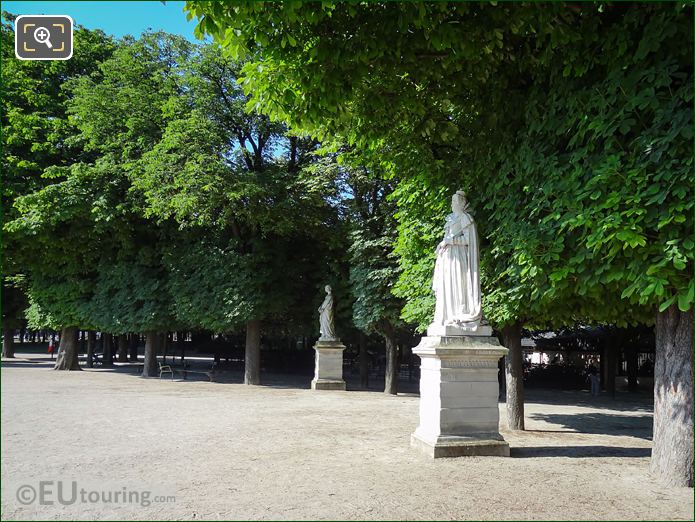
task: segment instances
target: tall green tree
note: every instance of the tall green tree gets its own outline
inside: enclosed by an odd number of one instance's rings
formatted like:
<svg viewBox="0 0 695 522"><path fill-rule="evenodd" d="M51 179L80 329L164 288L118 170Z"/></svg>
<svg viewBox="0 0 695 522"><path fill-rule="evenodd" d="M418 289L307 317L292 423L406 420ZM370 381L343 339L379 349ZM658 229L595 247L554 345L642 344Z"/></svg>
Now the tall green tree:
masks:
<svg viewBox="0 0 695 522"><path fill-rule="evenodd" d="M369 158L380 157L386 171L399 172L399 249L403 264L399 294L407 298L404 316L426 325L431 295L422 290L431 271L435 215L442 216L447 193L458 187L467 189L482 235L485 312L494 325L508 329L508 343L516 346L521 324L559 323L578 319L624 323L650 317L657 327L653 469L666 483L692 485L692 334L693 283L692 200L692 8L679 4L652 4L628 11L602 4L575 5L388 3L382 4L325 2L319 7L298 3L267 5L239 1L232 5L187 1L188 13L199 18L198 30L215 36L233 56L251 57L241 80L252 97L251 106L317 137L337 136Z"/></svg>
<svg viewBox="0 0 695 522"><path fill-rule="evenodd" d="M139 39L126 38L118 52L101 66L101 78L83 78L73 85L74 98L71 108L82 134L99 156L93 164L84 167L98 184L101 198L94 199L92 213L98 216L105 227L99 240L103 254L97 268L97 286L88 308L89 316L102 330L112 333L145 332L146 338L143 376L157 376L157 355L166 340L166 332L179 328L169 287L169 271L164 260L164 253L170 243L177 240L176 223L153 220L147 214L145 196L135 188L141 172L140 165L144 158L162 139L169 121L180 117L190 109L182 96L186 88L184 78L188 62L194 53L194 47L183 38L161 33L144 33Z"/></svg>
<svg viewBox="0 0 695 522"><path fill-rule="evenodd" d="M74 30L75 52L70 61L20 61L14 55L14 15L3 11L0 46L1 51L3 90L1 114L3 147L2 164L2 211L3 223L8 223L17 217L19 211L15 204L16 199L61 180L60 174L49 168L67 165L76 158L83 158L87 156L83 143L75 139L76 131L67 114L69 95L64 87L65 82L83 75L95 74L99 63L113 52L116 44L101 31L88 30L78 25ZM21 260L19 238L6 229L3 234L2 268L3 356L12 357L12 330L25 323L24 311L29 305L26 292L28 282Z"/></svg>
<svg viewBox="0 0 695 522"><path fill-rule="evenodd" d="M75 129L72 139L82 144L86 155L44 171L60 181L17 199L18 217L6 226L20 241L19 252L29 280L30 320L35 325L51 325L71 330L64 336L68 341L79 326L119 334L144 331L148 333L144 375L150 376L156 373L156 349L161 343L162 332L175 326L170 298L166 294L166 274L162 259L162 251L168 228L143 217L141 196L132 190L130 179L137 161L162 135L166 112L174 109L166 106L179 91L178 67L186 58L190 50L185 40L160 34L146 34L139 40L125 39L110 58L103 60L93 74L81 76L63 86L71 94L66 108ZM77 369L77 354L72 348L55 366L59 369Z"/></svg>
<svg viewBox="0 0 695 522"><path fill-rule="evenodd" d="M189 325L220 332L233 331L245 326L247 332L245 383L260 384L260 328L314 321L314 296L328 272L327 263L335 240L331 238L330 227L339 225L335 211L324 198L325 187L312 182L302 169L311 162L315 142L288 135L283 125L271 122L269 117L246 111L248 100L236 80L240 64L221 56L217 46L202 46L189 60L184 78L186 90L181 99L172 99L171 104L182 103L189 111L168 121L161 139L138 163L134 186L145 198L145 215L161 222L169 220L178 223L180 242L172 242L165 258L170 276L171 292L177 316Z"/></svg>
<svg viewBox="0 0 695 522"><path fill-rule="evenodd" d="M393 294L392 290L398 279L399 273L398 261L393 250L397 235L395 215L395 204L389 198L393 190L393 183L379 178L370 169L363 167L352 167L346 181L352 192L351 206L353 214L350 251L350 281L354 295L353 314L354 324L367 334L376 333L383 337L386 350L385 393L396 395L398 384L398 334L405 326L401 318L402 301Z"/></svg>
<svg viewBox="0 0 695 522"><path fill-rule="evenodd" d="M100 31L90 31L78 26L75 31L76 50L73 59L65 62L22 62L14 57L12 25L2 23L3 76L5 88L3 99L3 203L4 221L9 222L17 216L22 203L15 205L17 198L60 181L62 176L55 168L65 165L73 159L87 156L82 143L74 139L75 130L67 115L68 95L64 88L64 81L95 72L99 62L111 54L114 48L113 42ZM6 228L3 244L3 313L7 332L23 313L26 301L27 284L33 284L32 279L25 276L25 264L21 262L23 246L19 237ZM11 21L15 18L4 12L4 18ZM71 366L76 366L76 356ZM38 317L35 312L30 318ZM56 245L56 255L60 248Z"/></svg>
<svg viewBox="0 0 695 522"><path fill-rule="evenodd" d="M396 394L398 379L398 340L407 328L400 316L403 302L392 293L400 272L394 249L397 236L396 207L391 197L396 180L387 181L378 175L379 165L364 166L357 163L361 158L335 144L323 146L323 156L307 170L314 179L326 181L335 185L331 204L338 208L345 226L347 241L347 255L344 261L347 267L351 297L351 323L362 333L362 341L369 335L376 334L384 340L386 356L385 383L385 393ZM360 362L363 385L365 385L366 359L366 343L360 341Z"/></svg>

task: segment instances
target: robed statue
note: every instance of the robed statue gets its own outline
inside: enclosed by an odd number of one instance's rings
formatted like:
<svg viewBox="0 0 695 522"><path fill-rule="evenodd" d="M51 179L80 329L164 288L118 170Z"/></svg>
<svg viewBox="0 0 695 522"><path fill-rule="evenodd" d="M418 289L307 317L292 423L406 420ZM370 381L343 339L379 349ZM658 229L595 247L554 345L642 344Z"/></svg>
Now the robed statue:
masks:
<svg viewBox="0 0 695 522"><path fill-rule="evenodd" d="M333 311L334 303L332 291L330 285L325 285L326 297L318 310L320 315L320 340L339 340L335 332Z"/></svg>
<svg viewBox="0 0 695 522"><path fill-rule="evenodd" d="M436 262L433 280L433 287L436 297L436 305L433 326L452 326L474 330L478 327L482 316L479 271L479 261L478 238L475 223L469 211L469 205L463 191L457 191L452 198L452 213L447 216L443 238L436 250Z"/></svg>

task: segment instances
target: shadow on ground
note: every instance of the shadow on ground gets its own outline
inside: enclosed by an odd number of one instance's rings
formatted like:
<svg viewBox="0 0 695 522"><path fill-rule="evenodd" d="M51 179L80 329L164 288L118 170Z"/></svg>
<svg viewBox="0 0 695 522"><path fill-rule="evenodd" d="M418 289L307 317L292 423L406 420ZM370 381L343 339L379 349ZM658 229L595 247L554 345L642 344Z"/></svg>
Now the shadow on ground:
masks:
<svg viewBox="0 0 695 522"><path fill-rule="evenodd" d="M517 447L511 448L511 458L559 457L580 458L613 457L621 458L626 457L649 457L651 454L651 448L600 446L595 445L591 446L550 446L528 447Z"/></svg>
<svg viewBox="0 0 695 522"><path fill-rule="evenodd" d="M42 368L53 367L55 363L53 362L46 363L37 361L4 359L3 358L1 365L3 367L13 368L22 367Z"/></svg>
<svg viewBox="0 0 695 522"><path fill-rule="evenodd" d="M597 397L592 396L588 391L552 390L552 394L547 392L551 389L530 388L525 390L525 403L531 403L578 406L596 409L607 409L612 410L619 409L625 411L637 411L651 413L653 409L653 393L644 391L636 392L617 392L614 397L607 394L602 394Z"/></svg>
<svg viewBox="0 0 695 522"><path fill-rule="evenodd" d="M651 440L652 436L652 418L651 414L639 415L624 415L592 412L567 414L555 413L531 413L528 417L533 420L546 422L555 425L560 425L577 433L614 435L615 436L628 436ZM543 429L533 431L543 432Z"/></svg>

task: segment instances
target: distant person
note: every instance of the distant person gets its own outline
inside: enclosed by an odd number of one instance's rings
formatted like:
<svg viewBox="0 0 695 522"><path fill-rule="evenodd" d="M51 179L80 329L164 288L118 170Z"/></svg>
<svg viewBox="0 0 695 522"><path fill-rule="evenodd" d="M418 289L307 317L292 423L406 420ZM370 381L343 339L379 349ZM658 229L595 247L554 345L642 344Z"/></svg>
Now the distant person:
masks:
<svg viewBox="0 0 695 522"><path fill-rule="evenodd" d="M51 360L54 360L54 356L55 348L54 342L52 339L49 341L48 348L48 354L50 354L51 358Z"/></svg>
<svg viewBox="0 0 695 522"><path fill-rule="evenodd" d="M591 392L592 396L599 396L600 392L600 376L598 370L594 364L591 364L588 369L588 378L591 388Z"/></svg>

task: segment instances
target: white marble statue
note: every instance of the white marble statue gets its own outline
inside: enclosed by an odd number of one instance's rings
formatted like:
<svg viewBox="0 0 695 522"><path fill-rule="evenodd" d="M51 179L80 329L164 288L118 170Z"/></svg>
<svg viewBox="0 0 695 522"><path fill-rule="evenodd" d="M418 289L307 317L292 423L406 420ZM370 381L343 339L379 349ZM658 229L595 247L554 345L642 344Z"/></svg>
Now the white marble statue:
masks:
<svg viewBox="0 0 695 522"><path fill-rule="evenodd" d="M469 206L463 191L457 191L452 198L452 213L447 216L444 237L436 249L437 256L433 280L433 286L436 296L436 306L433 327L452 327L475 331L481 323L482 316L479 271L479 256L477 232L474 220L468 212Z"/></svg>
<svg viewBox="0 0 695 522"><path fill-rule="evenodd" d="M331 287L326 284L325 289L327 295L318 310L320 315L320 334L321 332L320 340L328 340L333 341L338 339L335 332L333 310L333 297Z"/></svg>

